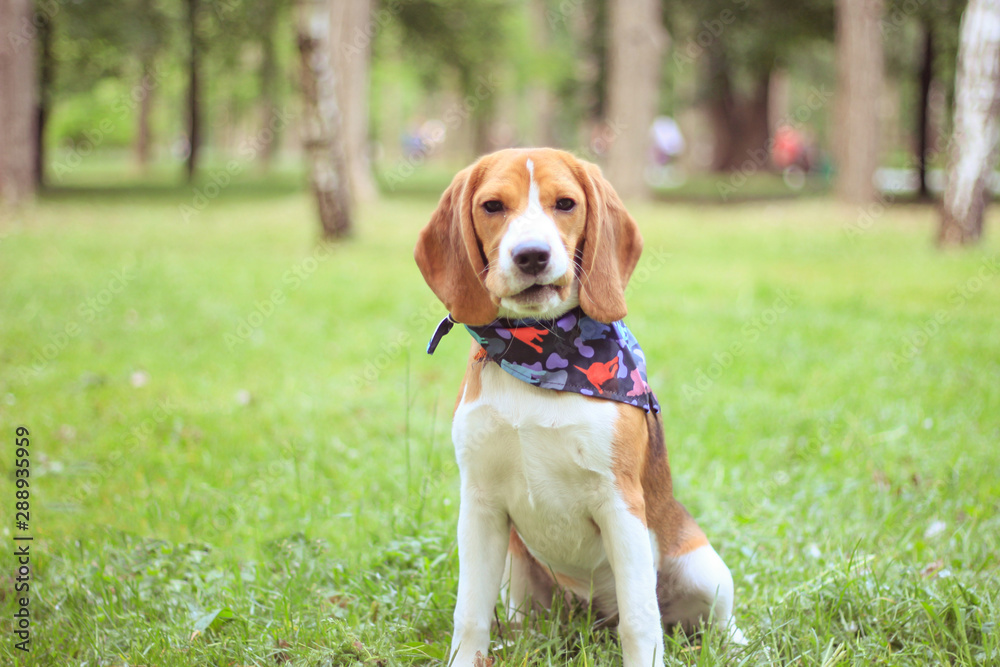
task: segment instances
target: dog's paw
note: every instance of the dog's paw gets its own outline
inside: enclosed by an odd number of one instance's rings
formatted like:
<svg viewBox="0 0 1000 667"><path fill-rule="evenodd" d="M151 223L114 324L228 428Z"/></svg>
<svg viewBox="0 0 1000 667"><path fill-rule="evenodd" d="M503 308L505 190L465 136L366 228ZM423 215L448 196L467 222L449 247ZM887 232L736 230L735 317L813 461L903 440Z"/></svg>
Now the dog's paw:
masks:
<svg viewBox="0 0 1000 667"><path fill-rule="evenodd" d="M477 651L473 664L473 667L493 667L495 661L493 657L485 657L481 651Z"/></svg>

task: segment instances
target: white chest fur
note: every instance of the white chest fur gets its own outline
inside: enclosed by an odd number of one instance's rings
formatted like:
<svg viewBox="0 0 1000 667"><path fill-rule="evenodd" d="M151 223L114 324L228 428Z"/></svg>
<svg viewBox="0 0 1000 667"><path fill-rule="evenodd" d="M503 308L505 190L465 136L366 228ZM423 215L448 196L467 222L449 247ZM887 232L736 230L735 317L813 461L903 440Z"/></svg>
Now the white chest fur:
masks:
<svg viewBox="0 0 1000 667"><path fill-rule="evenodd" d="M592 520L594 508L616 500L612 447L617 410L613 402L589 400L576 394L539 389L512 377L495 364L487 362L481 370L481 393L475 400L461 403L454 417L453 438L463 481L463 493L475 493L478 501L507 513L531 553L554 572L587 581L596 570L605 569L607 562L599 531Z"/></svg>

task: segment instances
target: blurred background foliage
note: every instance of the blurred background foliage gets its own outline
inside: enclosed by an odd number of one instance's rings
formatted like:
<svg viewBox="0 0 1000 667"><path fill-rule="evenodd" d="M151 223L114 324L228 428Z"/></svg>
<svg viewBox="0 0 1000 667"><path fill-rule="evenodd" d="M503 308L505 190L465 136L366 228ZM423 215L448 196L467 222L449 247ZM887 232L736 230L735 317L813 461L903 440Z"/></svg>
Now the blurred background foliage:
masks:
<svg viewBox="0 0 1000 667"><path fill-rule="evenodd" d="M450 111L473 122L456 124L427 159L446 162L449 169L482 151L504 146L551 143L587 151L593 127L605 113L607 93L607 0L390 0L372 5L368 34L355 36L359 48L371 48L369 141L376 166L387 170L408 154L405 139L429 119L441 119ZM69 151L132 154L137 168L182 162L186 154L186 82L189 53L188 0L125 0L114 3L73 0L45 13L49 37L38 41L52 72L45 94L51 111L44 136L50 166ZM694 171L732 168L711 154L713 108L730 117L720 122L738 123L739 114L753 114L752 101L763 85L772 103L788 113L807 103L812 90L831 90L835 82L833 0L788 3L777 0L679 0L662 4L663 25L670 37L662 68L659 111L677 118L691 141L683 162ZM287 109L296 117L298 66L294 35L294 8L291 0L222 0L196 2L195 34L201 54L205 151L210 160L238 154L240 143L267 122L267 109ZM945 0L895 0L885 7L886 90L882 101L886 165L911 164L917 134L918 89L926 31L934 34L932 132L947 134L952 100L959 19L964 3ZM832 109L823 107L810 117L809 128L822 152L829 148ZM276 140L275 153L290 166L299 164L294 122ZM530 101L537 87L548 89L557 101L551 119L539 117ZM269 169L274 152L262 153L260 169ZM475 97L485 84L491 89L483 100Z"/></svg>
<svg viewBox="0 0 1000 667"><path fill-rule="evenodd" d="M36 189L125 181L168 184L250 175L301 188L308 173L325 237L349 234L353 205L397 192L439 193L454 172L478 155L506 147L556 146L600 164L618 191L628 202L655 197L722 201L835 193L838 200L861 208L899 199L943 200L939 242L974 243L981 237L984 202L1000 189L996 147L991 145L1000 112L981 114L976 99L1000 99L1000 80L989 66L1000 42L978 27L1000 20L1000 9L985 0L639 0L132 0L106 5L93 0L10 0L8 42L2 49L0 116L17 137L0 163L0 197L13 200ZM339 184L325 194L321 183Z"/></svg>

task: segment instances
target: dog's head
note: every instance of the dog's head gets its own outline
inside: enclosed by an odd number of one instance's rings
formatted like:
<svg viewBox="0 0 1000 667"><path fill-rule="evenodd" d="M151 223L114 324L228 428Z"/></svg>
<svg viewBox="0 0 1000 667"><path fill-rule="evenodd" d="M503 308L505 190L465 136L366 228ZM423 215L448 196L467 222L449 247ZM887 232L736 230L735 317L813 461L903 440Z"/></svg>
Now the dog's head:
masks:
<svg viewBox="0 0 1000 667"><path fill-rule="evenodd" d="M421 231L414 256L426 281L457 322L484 326L499 317L549 319L580 305L589 317L607 323L623 318L626 313L624 289L641 253L642 241L639 228L597 166L555 149L509 149L490 154L458 173L442 197L428 225Z"/></svg>

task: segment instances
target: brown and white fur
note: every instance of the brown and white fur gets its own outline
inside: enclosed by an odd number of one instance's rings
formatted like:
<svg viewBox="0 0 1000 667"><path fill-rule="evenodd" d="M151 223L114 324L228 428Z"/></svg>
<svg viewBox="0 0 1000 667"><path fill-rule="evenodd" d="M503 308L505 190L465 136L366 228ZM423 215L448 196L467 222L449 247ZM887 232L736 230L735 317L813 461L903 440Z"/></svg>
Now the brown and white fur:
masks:
<svg viewBox="0 0 1000 667"><path fill-rule="evenodd" d="M466 667L488 652L490 628L499 592L511 620L518 621L529 608L549 607L556 590L567 590L593 604L606 617L617 617L625 667L646 667L663 664L663 627L679 625L689 632L710 620L726 629L732 641L743 642L732 619L733 585L731 574L690 514L674 499L660 416L625 404L539 388L520 381L480 356L474 342L454 415L452 434L461 478L458 542L460 571L450 664ZM489 155L457 174L420 237L414 254L422 275L458 323L485 325L499 317L551 319L579 305L591 318L608 323L626 316L624 289L641 253L642 241L638 227L598 168L559 150L514 148Z"/></svg>

